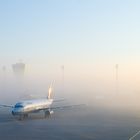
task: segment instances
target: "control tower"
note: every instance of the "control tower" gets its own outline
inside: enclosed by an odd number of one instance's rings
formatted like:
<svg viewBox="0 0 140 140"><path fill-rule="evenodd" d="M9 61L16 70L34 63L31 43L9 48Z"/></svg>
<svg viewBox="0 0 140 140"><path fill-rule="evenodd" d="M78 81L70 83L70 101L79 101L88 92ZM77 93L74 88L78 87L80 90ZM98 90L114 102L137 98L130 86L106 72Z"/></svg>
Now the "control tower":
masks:
<svg viewBox="0 0 140 140"><path fill-rule="evenodd" d="M18 76L24 76L25 68L25 64L20 62L18 63L12 64L12 68L15 75Z"/></svg>

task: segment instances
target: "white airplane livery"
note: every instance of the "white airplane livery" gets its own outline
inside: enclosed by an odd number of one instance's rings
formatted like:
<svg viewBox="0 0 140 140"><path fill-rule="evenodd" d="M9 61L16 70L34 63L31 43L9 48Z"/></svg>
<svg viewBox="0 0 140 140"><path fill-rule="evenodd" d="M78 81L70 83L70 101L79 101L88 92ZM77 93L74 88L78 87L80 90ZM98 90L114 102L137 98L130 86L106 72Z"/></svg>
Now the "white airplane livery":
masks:
<svg viewBox="0 0 140 140"><path fill-rule="evenodd" d="M35 113L43 110L46 118L47 115L51 115L53 113L53 109L52 111L53 107L52 109L51 106L53 102L58 102L63 100L53 100L52 97L52 83L51 86L49 88L48 95L46 99L39 99L33 100L29 100L18 102L13 106L9 105L6 105L0 104L0 106L4 107L8 107L12 108L12 111L11 112L13 116L17 116L21 117L19 119L27 118L29 113ZM58 107L56 108L60 108L62 107Z"/></svg>

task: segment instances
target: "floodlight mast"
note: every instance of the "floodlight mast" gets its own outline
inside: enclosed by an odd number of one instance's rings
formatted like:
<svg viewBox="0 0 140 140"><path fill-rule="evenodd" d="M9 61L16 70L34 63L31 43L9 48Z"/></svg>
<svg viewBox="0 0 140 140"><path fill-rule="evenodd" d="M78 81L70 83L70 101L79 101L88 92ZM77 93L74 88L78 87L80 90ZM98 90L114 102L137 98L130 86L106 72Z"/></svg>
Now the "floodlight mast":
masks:
<svg viewBox="0 0 140 140"><path fill-rule="evenodd" d="M116 75L116 80L115 78L116 82L116 85L115 83L116 89L116 94L120 93L119 92L119 80L118 71L119 65L117 64L115 65Z"/></svg>

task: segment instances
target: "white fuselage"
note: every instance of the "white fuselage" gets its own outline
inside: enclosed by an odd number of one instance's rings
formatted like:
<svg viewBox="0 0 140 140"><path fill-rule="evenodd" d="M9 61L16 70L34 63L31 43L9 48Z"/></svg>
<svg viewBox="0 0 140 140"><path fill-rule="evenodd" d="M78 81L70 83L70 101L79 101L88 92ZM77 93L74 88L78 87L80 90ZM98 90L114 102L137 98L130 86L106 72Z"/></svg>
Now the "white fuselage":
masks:
<svg viewBox="0 0 140 140"><path fill-rule="evenodd" d="M19 115L26 114L34 112L37 112L41 110L49 110L52 103L53 103L53 99L38 99L36 100L31 100L23 101L16 103L16 104L12 110L12 114L15 115Z"/></svg>

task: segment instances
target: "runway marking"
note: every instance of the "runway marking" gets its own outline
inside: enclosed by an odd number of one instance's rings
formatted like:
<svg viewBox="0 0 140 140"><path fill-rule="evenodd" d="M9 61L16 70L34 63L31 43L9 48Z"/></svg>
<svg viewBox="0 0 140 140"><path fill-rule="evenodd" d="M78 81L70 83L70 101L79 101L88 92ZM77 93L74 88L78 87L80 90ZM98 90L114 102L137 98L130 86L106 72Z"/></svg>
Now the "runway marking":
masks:
<svg viewBox="0 0 140 140"><path fill-rule="evenodd" d="M137 133L130 138L128 139L130 140L134 140L135 137L140 134L140 129Z"/></svg>

